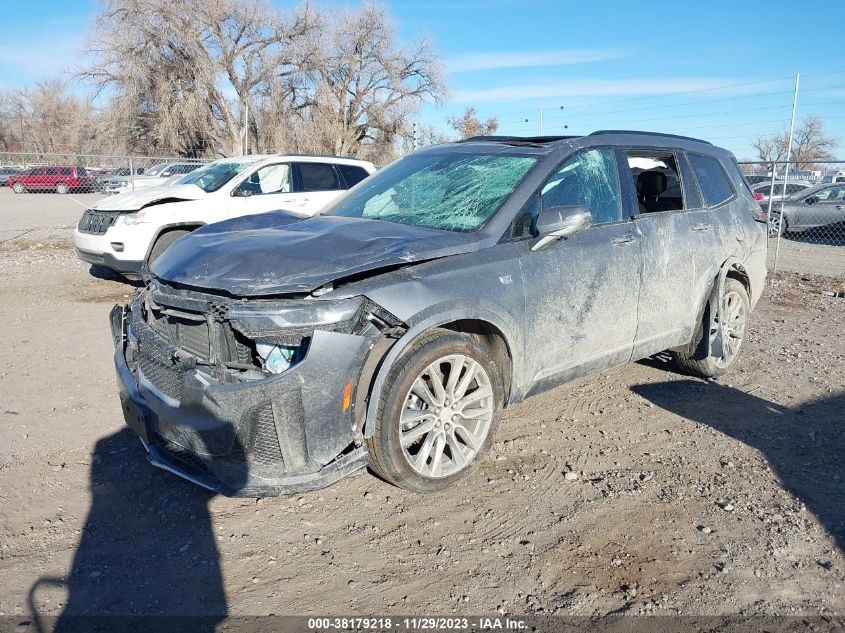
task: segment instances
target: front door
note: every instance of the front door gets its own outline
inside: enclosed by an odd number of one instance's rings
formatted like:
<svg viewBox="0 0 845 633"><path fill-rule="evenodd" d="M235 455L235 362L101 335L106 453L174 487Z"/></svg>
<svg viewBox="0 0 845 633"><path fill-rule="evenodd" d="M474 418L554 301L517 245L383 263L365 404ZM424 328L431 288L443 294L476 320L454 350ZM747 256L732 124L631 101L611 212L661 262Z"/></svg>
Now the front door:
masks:
<svg viewBox="0 0 845 633"><path fill-rule="evenodd" d="M580 204L589 210L593 218L593 227L553 244L545 250L530 251L533 240L523 242L525 251L521 260L526 304L526 364L529 374L529 391L537 391L605 367L626 362L630 359L637 322L637 308L640 285L641 239L634 222L623 218L623 198L621 193L617 157L613 149L588 149L569 157L540 189L528 213L555 206Z"/></svg>
<svg viewBox="0 0 845 633"><path fill-rule="evenodd" d="M233 217L279 210L285 210L302 213L304 194L294 192L293 177L290 164L286 163L274 163L260 167L254 171L231 192L229 217Z"/></svg>

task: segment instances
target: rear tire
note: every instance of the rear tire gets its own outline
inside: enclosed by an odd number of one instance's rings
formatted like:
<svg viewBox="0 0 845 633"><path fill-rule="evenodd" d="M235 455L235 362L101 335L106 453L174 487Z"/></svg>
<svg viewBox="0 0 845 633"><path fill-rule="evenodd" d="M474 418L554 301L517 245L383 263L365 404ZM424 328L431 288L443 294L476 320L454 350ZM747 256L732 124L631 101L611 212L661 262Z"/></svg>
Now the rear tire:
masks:
<svg viewBox="0 0 845 633"><path fill-rule="evenodd" d="M502 378L490 351L472 336L437 328L424 335L399 358L389 373L379 401L375 433L367 442L372 470L390 483L417 493L429 493L443 490L469 474L488 452L499 424L498 413L505 399Z"/></svg>
<svg viewBox="0 0 845 633"><path fill-rule="evenodd" d="M58 194L64 195L68 193L69 189L68 185L65 183L58 183L55 188L55 192Z"/></svg>
<svg viewBox="0 0 845 633"><path fill-rule="evenodd" d="M672 352L675 363L684 373L704 378L715 378L727 374L735 365L744 346L748 317L750 313L750 303L747 291L744 285L736 279L726 277L720 304L720 311L727 320L725 328L724 356L717 358L711 355L703 359L695 359L690 352ZM719 326L717 315L711 315L706 325L707 331L702 331L705 326L704 320L698 324L693 340L698 342L705 333L713 339Z"/></svg>
<svg viewBox="0 0 845 633"><path fill-rule="evenodd" d="M13 191L17 194L20 194L25 192L26 190L25 186L21 183L19 182L15 182L12 187Z"/></svg>
<svg viewBox="0 0 845 633"><path fill-rule="evenodd" d="M147 263L150 265L161 255L178 239L190 233L190 230L172 230L160 235L156 241L150 253Z"/></svg>

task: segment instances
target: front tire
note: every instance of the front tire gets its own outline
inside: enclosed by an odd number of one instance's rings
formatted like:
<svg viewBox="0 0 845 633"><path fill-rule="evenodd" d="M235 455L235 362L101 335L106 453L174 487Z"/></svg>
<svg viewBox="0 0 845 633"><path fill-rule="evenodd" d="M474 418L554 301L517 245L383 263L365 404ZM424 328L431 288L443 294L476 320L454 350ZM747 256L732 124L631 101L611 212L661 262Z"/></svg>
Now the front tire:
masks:
<svg viewBox="0 0 845 633"><path fill-rule="evenodd" d="M703 359L695 359L690 352L672 352L675 363L683 372L704 378L715 378L727 374L734 366L738 360L743 347L750 309L749 297L745 285L733 278L726 278L720 303L719 315L711 315L706 326L706 332L712 342L716 337L719 328L723 327L723 355L719 357L711 355ZM701 321L695 333L694 341L700 340L704 333L705 322ZM718 319L723 319L725 323L720 323Z"/></svg>
<svg viewBox="0 0 845 633"><path fill-rule="evenodd" d="M420 494L443 490L469 474L489 450L499 423L498 414L504 400L502 378L490 351L472 336L438 328L422 336L396 363L390 372L378 403L377 424L374 435L367 440L371 466L378 475L397 486Z"/></svg>

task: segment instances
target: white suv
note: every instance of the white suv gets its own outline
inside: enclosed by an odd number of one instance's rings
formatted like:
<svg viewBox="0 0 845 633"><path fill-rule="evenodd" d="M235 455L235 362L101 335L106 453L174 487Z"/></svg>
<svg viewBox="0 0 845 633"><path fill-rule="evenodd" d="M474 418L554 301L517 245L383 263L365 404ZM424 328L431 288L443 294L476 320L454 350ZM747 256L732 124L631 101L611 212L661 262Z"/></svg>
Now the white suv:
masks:
<svg viewBox="0 0 845 633"><path fill-rule="evenodd" d="M78 257L86 262L111 269L129 278L139 278L145 263L152 262L177 239L204 225L234 217L283 209L307 216L313 215L342 193L376 171L372 163L346 158L323 156L254 155L216 161L184 176L173 185L153 187L123 193L103 199L85 211L73 235Z"/></svg>

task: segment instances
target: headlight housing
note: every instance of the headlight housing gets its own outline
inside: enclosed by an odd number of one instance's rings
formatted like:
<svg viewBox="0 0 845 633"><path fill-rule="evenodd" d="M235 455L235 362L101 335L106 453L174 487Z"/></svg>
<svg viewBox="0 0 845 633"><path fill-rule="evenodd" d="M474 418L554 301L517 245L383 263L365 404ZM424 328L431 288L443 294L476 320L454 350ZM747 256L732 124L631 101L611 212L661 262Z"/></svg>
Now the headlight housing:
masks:
<svg viewBox="0 0 845 633"><path fill-rule="evenodd" d="M143 210L139 212L119 215L115 220L114 226L130 226L139 224L145 222L146 214Z"/></svg>
<svg viewBox="0 0 845 633"><path fill-rule="evenodd" d="M229 309L228 316L234 327L243 334L251 339L273 341L292 331L305 332L311 331L315 328L342 331L347 328L335 327L346 323L350 332L363 311L364 300L361 296L338 300L308 300L277 302L265 304L257 303L234 306Z"/></svg>

